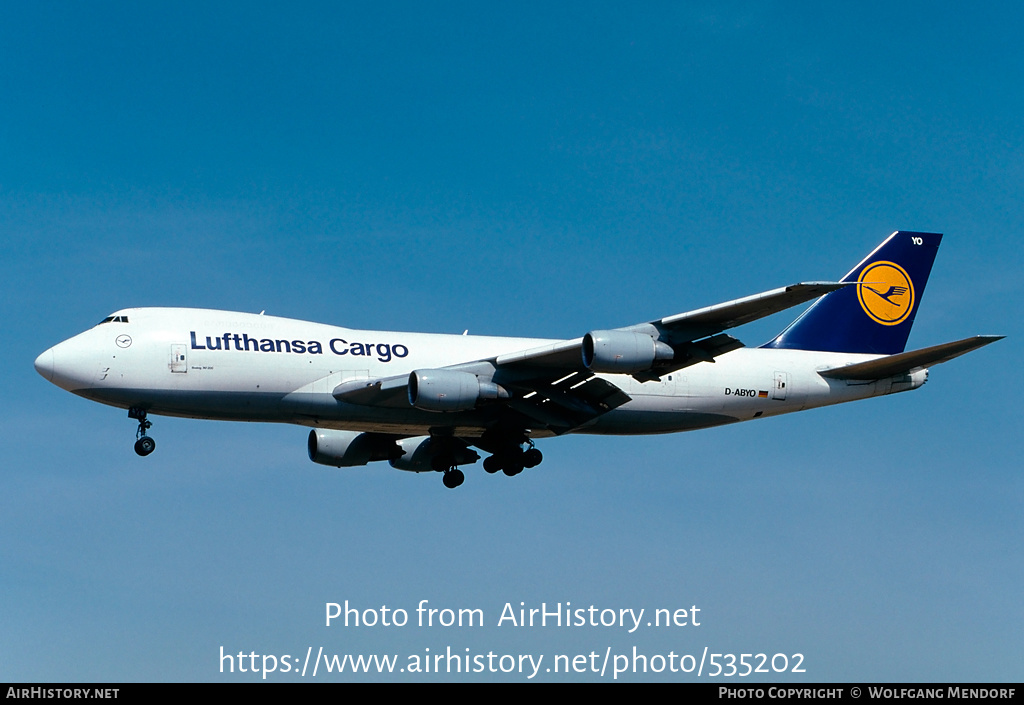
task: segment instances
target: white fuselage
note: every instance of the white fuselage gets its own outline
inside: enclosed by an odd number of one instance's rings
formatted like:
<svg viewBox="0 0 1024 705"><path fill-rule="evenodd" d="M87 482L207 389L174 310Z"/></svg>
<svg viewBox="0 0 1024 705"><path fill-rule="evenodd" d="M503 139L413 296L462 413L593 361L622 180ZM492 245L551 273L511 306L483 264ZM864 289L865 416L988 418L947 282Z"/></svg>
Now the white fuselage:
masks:
<svg viewBox="0 0 1024 705"><path fill-rule="evenodd" d="M269 316L201 309L141 308L119 311L114 318L49 349L36 360L37 369L56 385L90 399L122 408L142 407L151 413L196 418L293 423L308 426L420 436L441 424L464 436L478 436L484 431L483 416L476 410L445 413L408 408L385 408L340 402L331 394L340 383L352 380L396 377L415 370L440 368L477 361L557 342L549 340L356 330ZM636 434L676 432L775 415L916 388L926 380L926 370L877 381L857 382L821 377L817 370L873 359L879 356L778 349L742 348L663 376L659 381L640 382L628 375L600 375L629 395L632 400L590 422L575 432L610 434ZM550 435L538 429L533 436Z"/></svg>

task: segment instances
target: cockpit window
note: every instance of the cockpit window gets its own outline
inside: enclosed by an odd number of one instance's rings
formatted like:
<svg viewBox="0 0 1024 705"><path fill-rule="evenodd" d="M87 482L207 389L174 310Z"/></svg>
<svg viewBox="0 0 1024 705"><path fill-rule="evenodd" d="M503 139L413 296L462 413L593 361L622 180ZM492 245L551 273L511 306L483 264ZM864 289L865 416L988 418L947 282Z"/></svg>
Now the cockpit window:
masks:
<svg viewBox="0 0 1024 705"><path fill-rule="evenodd" d="M101 325L106 323L113 322L128 323L128 316L108 316L97 325Z"/></svg>

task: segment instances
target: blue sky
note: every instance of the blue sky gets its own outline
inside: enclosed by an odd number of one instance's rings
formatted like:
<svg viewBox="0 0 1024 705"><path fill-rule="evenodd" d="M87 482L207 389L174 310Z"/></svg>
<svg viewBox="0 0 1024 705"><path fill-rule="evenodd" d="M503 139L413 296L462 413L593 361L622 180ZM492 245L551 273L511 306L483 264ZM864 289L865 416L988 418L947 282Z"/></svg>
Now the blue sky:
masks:
<svg viewBox="0 0 1024 705"><path fill-rule="evenodd" d="M1021 680L1023 583L1018 385L1024 176L1024 63L1018 43L1024 12L1019 4L885 3L550 4L394 3L385 5L184 3L154 7L114 3L9 4L0 31L0 242L4 253L4 335L9 368L0 427L0 681L252 680L219 671L219 650L265 653L438 653L632 653L803 653L809 681ZM385 467L334 471L308 462L303 428L154 418L158 452L142 461L131 450L135 426L122 411L85 402L48 384L31 368L35 355L122 307L160 305L258 311L358 328L558 337L643 321L799 281L837 278L896 228L946 233L910 342L916 348L985 332L1009 338L937 369L919 392L698 433L636 438L569 437L542 443L545 464L512 479L470 468L459 491L445 491L436 476L404 474ZM519 628L495 626L505 602L608 608L702 608L701 627L652 630ZM347 600L364 608L477 607L488 616L483 628L326 628L323 604ZM740 340L759 345L783 328L797 311L739 329ZM689 676L647 673L629 679L677 680ZM521 675L482 674L471 679L525 680ZM601 679L542 673L539 680Z"/></svg>

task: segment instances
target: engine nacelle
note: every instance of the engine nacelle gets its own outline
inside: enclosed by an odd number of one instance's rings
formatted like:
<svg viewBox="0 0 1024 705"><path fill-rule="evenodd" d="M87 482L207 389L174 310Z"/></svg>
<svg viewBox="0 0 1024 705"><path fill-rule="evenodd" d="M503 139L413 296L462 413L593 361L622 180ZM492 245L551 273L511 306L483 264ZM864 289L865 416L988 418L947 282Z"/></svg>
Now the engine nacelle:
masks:
<svg viewBox="0 0 1024 705"><path fill-rule="evenodd" d="M434 370L415 370L410 375L408 385L408 396L410 404L414 407L423 410L445 412L462 411L474 408L480 399L502 399L509 398L508 392L493 382L481 381L475 374L454 370L436 369Z"/></svg>
<svg viewBox="0 0 1024 705"><path fill-rule="evenodd" d="M312 429L308 437L308 453L311 460L319 464L336 467L351 467L365 465L372 461L387 460L395 456L399 451L397 444L392 440L382 438L369 434L350 431L327 429Z"/></svg>
<svg viewBox="0 0 1024 705"><path fill-rule="evenodd" d="M650 369L657 360L671 360L674 356L674 352L670 346L646 334L626 331L593 331L584 335L582 349L583 363L586 368L594 372L629 374Z"/></svg>
<svg viewBox="0 0 1024 705"><path fill-rule="evenodd" d="M478 453L452 438L432 438L428 436L400 439L397 444L405 454L389 461L393 468L406 471L419 472L440 471L452 466L475 463L480 457Z"/></svg>

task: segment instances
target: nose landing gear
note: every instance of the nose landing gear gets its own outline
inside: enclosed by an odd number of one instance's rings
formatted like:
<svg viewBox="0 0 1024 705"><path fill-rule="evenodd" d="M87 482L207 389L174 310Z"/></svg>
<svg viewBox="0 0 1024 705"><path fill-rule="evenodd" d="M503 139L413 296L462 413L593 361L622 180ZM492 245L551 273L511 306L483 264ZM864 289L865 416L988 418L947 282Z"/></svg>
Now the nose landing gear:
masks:
<svg viewBox="0 0 1024 705"><path fill-rule="evenodd" d="M147 456L155 450L155 441L150 437L146 435L146 431L153 425L147 418L147 414L146 410L138 408L131 408L128 412L129 418L136 419L140 422L136 433L137 439L134 445L135 452L140 456Z"/></svg>

